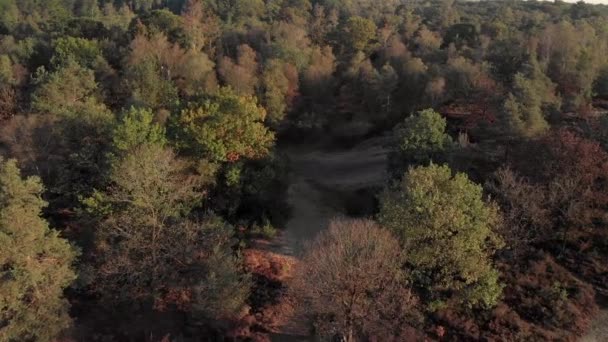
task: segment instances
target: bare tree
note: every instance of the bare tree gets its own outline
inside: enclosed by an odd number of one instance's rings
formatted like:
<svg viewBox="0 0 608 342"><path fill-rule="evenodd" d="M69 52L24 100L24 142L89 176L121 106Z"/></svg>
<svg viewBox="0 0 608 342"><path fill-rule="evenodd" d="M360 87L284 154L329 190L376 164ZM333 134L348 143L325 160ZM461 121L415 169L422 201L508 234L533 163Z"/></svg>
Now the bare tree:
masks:
<svg viewBox="0 0 608 342"><path fill-rule="evenodd" d="M417 300L406 286L406 278L401 270L402 254L398 242L391 233L378 227L373 221L363 220L334 219L330 224L328 230L321 233L307 248L301 262L297 268L291 289L300 307L312 320L318 334L330 337L340 337L349 342L370 337L380 338L384 340L396 339L412 333L411 324L418 319L415 308Z"/></svg>

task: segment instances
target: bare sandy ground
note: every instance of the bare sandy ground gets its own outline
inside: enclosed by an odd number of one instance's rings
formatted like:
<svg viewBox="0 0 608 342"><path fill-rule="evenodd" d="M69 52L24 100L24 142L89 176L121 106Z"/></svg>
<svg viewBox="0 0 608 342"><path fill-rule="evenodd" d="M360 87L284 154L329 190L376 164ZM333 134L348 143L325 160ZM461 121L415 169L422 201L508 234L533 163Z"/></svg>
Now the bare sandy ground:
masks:
<svg viewBox="0 0 608 342"><path fill-rule="evenodd" d="M326 229L331 218L345 214L343 205L330 199L340 199L341 194L365 187L382 185L386 179L387 150L384 146L386 138L374 138L365 141L351 148L338 150L325 150L312 147L292 147L286 150L291 162L291 184L288 191L288 200L292 210L292 215L283 232L272 243L276 252L286 256L293 256L297 258L306 242L312 239L321 231ZM272 341L315 341L310 337L306 336L307 327L305 321L298 317L285 318L285 324L277 329L276 333L272 334Z"/></svg>
<svg viewBox="0 0 608 342"><path fill-rule="evenodd" d="M598 305L600 306L600 311L594 319L592 323L591 327L589 331L581 340L583 342L604 342L608 341L608 292L605 287L601 289L597 289L598 293L597 298Z"/></svg>
<svg viewBox="0 0 608 342"><path fill-rule="evenodd" d="M604 342L608 341L608 309L603 308L599 313L594 320L591 327L590 331L581 340L581 342Z"/></svg>
<svg viewBox="0 0 608 342"><path fill-rule="evenodd" d="M343 207L328 200L333 195L355 190L365 187L382 185L386 179L387 150L384 146L386 138L381 137L367 140L349 149L328 151L320 150L306 150L293 148L286 151L291 161L291 185L289 189L289 202L292 208L292 216L286 227L284 237L287 248L286 252L296 256L304 243L313 238L321 231L326 228L331 218L340 215L345 215Z"/></svg>

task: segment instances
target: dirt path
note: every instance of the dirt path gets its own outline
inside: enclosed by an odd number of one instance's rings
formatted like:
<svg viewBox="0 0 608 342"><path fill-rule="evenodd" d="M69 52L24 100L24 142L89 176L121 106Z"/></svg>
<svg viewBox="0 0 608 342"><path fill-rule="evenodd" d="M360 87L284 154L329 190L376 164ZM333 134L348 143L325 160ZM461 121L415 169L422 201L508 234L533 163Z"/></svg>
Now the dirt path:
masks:
<svg viewBox="0 0 608 342"><path fill-rule="evenodd" d="M603 342L608 341L608 291L604 288L600 289L596 289L598 292L597 297L597 302L600 308L599 312L593 320L591 327L589 331L581 340L583 342Z"/></svg>
<svg viewBox="0 0 608 342"><path fill-rule="evenodd" d="M383 185L386 179L385 171L387 151L384 146L386 139L381 137L367 140L351 148L338 150L327 150L308 148L290 148L285 150L291 160L291 184L288 191L288 199L292 209L292 214L282 234L276 238L273 242L275 252L287 256L298 257L304 244L326 228L330 219L336 216L347 214L345 200L349 195L363 188ZM306 322L300 318L292 317L285 319L285 324L272 335L272 341L308 341Z"/></svg>
<svg viewBox="0 0 608 342"><path fill-rule="evenodd" d="M581 342L603 342L608 341L608 309L604 308L600 310L600 311L593 321L590 331L581 339Z"/></svg>
<svg viewBox="0 0 608 342"><path fill-rule="evenodd" d="M289 190L289 202L292 208L292 216L285 229L285 236L286 252L296 256L306 241L315 237L317 233L326 228L329 220L333 217L347 214L344 201L348 199L348 195L358 190L375 186L382 186L386 179L386 161L387 151L384 146L386 139L381 137L367 140L351 148L345 150L321 151L317 150L313 151L294 149L286 150L291 162L291 184Z"/></svg>

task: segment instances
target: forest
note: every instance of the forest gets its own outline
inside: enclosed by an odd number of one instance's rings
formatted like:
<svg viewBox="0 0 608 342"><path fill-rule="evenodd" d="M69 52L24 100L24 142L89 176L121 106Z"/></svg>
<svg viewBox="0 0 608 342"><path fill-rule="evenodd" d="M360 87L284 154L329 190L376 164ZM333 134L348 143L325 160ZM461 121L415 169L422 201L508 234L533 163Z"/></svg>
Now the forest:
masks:
<svg viewBox="0 0 608 342"><path fill-rule="evenodd" d="M608 5L510 0L483 1L437 0L0 0L0 342L18 342L363 341L607 341L608 315Z"/></svg>

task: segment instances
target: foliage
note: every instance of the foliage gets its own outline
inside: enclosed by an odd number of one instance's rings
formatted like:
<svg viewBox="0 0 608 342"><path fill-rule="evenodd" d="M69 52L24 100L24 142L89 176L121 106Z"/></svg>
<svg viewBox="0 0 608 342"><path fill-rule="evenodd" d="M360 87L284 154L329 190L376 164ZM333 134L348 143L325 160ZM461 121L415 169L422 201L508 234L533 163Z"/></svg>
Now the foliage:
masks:
<svg viewBox="0 0 608 342"><path fill-rule="evenodd" d="M264 90L264 105L268 112L267 120L272 124L276 125L282 122L287 111L291 106L291 101L296 89L298 80L297 73L292 65L283 63L279 60L270 60L265 67L262 77L262 81Z"/></svg>
<svg viewBox="0 0 608 342"><path fill-rule="evenodd" d="M365 50L376 35L376 26L374 22L362 17L354 16L349 18L346 24L344 33L346 46L350 47L356 51L361 51Z"/></svg>
<svg viewBox="0 0 608 342"><path fill-rule="evenodd" d="M231 89L223 88L218 93L203 97L198 103L194 103L180 113L177 124L180 132L176 133L181 147L198 156L219 162L236 161L242 158L254 159L263 157L267 155L274 140L274 134L263 125L266 115L265 110L259 106L254 98L235 94Z"/></svg>
<svg viewBox="0 0 608 342"><path fill-rule="evenodd" d="M151 111L144 109L137 109L133 107L125 112L119 124L114 128L112 140L113 148L118 151L123 152L127 152L143 145L153 145L164 146L166 142L165 131L163 127L153 121L154 117Z"/></svg>
<svg viewBox="0 0 608 342"><path fill-rule="evenodd" d="M525 156L520 149L514 156L518 156L518 160L511 160L514 175L499 175L496 193L508 210L521 215L518 219L535 228L527 228L519 238L532 234L533 241L561 241L559 250L563 252L566 242L579 243L591 238L600 245L606 238L598 229L596 225L604 220L604 207L608 200L605 194L605 179L608 168L608 154L597 142L591 141L569 130L560 130L551 133L538 143L536 149L524 143ZM518 194L517 188L527 189L526 191ZM532 151L535 158L527 154ZM530 202L534 204L521 205Z"/></svg>
<svg viewBox="0 0 608 342"><path fill-rule="evenodd" d="M0 58L0 84L12 84L14 81L14 79L12 67L12 63L8 55L1 55Z"/></svg>
<svg viewBox="0 0 608 342"><path fill-rule="evenodd" d="M53 138L53 149L50 162L51 172L45 180L49 187L49 191L57 202L51 206L55 209L59 206L73 206L79 204L79 199L90 195L94 188L105 184L109 167L107 156L111 148L111 134L115 119L113 113L103 107L91 103L74 110L71 114L59 118L51 131Z"/></svg>
<svg viewBox="0 0 608 342"><path fill-rule="evenodd" d="M92 69L101 57L101 51L96 41L91 41L86 39L71 37L61 37L54 42L54 47L53 56L51 59L51 64L57 67L68 64L72 61L83 67Z"/></svg>
<svg viewBox="0 0 608 342"><path fill-rule="evenodd" d="M595 82L595 93L597 93L599 97L606 99L608 98L608 68L604 68L600 73L598 77Z"/></svg>
<svg viewBox="0 0 608 342"><path fill-rule="evenodd" d="M49 73L40 68L36 76L36 81L39 85L32 96L32 108L36 111L43 113L47 113L61 115L68 115L88 107L103 107L99 100L98 87L92 70L84 68L72 60L68 60L67 65L60 68L56 71Z"/></svg>
<svg viewBox="0 0 608 342"><path fill-rule="evenodd" d="M412 201L410 191L426 186L439 204L428 205L427 223L402 223L396 231L428 232L449 232L440 219L447 216L471 236L471 252L444 253L430 266L419 261L427 241L420 241L402 269L427 305L452 304L429 315L446 330L426 339L566 340L581 335L592 310L582 310L593 296L592 286L577 286L571 275L596 286L606 282L606 169L608 77L608 7L581 3L547 2L473 2L446 0L404 3L398 0L0 0L0 137L3 155L17 159L24 175L38 175L46 187L41 196L50 203L41 215L85 250L84 268L98 277L100 283L69 292L79 324L76 339L134 339L179 331L222 339L259 339L269 324L266 320L254 329L250 320L231 320L248 296L249 278L241 272L237 246L245 246L255 232L270 233L285 226L290 211L287 202L290 170L301 164L289 165L281 150L292 152L292 142L333 148L393 130L389 148L389 176L400 180L408 167L448 162L479 184L484 182L504 212L504 221L490 223L494 205L481 201L481 193L461 178L435 171L410 189L395 187L386 193ZM120 318L89 320L114 295L124 292L144 304L130 306L142 324L131 323L127 332L115 324ZM495 247L479 242L495 236L489 230L500 232L508 247L496 256L506 288L504 298L492 312L477 309L460 316L467 304L493 302L500 291L491 263ZM381 319L374 315L353 334L363 339L423 339L395 328L391 313ZM528 257L548 258L548 253L557 256L545 273L547 280L529 285ZM321 192L344 197L345 211L360 190L321 188ZM152 262L145 244L154 233L166 239L152 245L163 255ZM156 325L146 311L151 301L170 318ZM446 241L462 241L463 233L450 240L445 233L430 248L445 248ZM255 281L280 293L284 290L272 280ZM186 311L187 319L174 321L173 308ZM123 238L119 230L132 229L134 240ZM475 257L481 260L478 272L469 271ZM420 222L412 209L395 206ZM474 203L477 217L461 201ZM154 211L141 206L155 198ZM158 266L157 275L140 271ZM385 160L385 153L378 153L373 160ZM449 136L459 137L459 149ZM448 177L440 186L434 178ZM84 201L93 212L83 212Z"/></svg>
<svg viewBox="0 0 608 342"><path fill-rule="evenodd" d="M551 222L550 212L545 205L546 195L540 187L526 179L518 175L511 169L505 168L497 171L495 177L495 182L490 183L488 187L495 196L496 200L500 203L504 213L504 222L501 228L501 234L505 239L507 248L517 253L524 252L528 246L542 238L547 226Z"/></svg>
<svg viewBox="0 0 608 342"><path fill-rule="evenodd" d="M150 36L139 34L130 43L130 52L128 58L128 65L135 74L133 76L140 77L131 80L127 85L133 92L140 91L136 94L144 99L151 98L143 102L147 106L155 105L154 108L170 105L172 101L176 101L177 94L173 94L175 87L185 94L194 95L202 89L206 90L213 89L216 83L214 69L214 64L205 53L191 48L183 48L176 43L172 43L162 32ZM157 79L158 86L150 80Z"/></svg>
<svg viewBox="0 0 608 342"><path fill-rule="evenodd" d="M347 341L356 341L366 337L387 338L397 338L407 331L408 325L416 323L416 299L407 286L407 277L400 268L403 257L398 241L387 231L380 228L372 221L360 220L334 219L327 230L322 232L306 249L302 261L296 270L293 288L294 294L305 313L312 316L318 333L329 338L341 336Z"/></svg>
<svg viewBox="0 0 608 342"><path fill-rule="evenodd" d="M219 35L219 18L211 11L209 7L205 5L203 1L193 0L187 0L182 10L183 29L185 30L188 37L191 42L191 48L195 50L200 50L205 47L212 45Z"/></svg>
<svg viewBox="0 0 608 342"><path fill-rule="evenodd" d="M332 75L335 71L336 67L335 57L330 46L325 46L321 48L314 48L312 52L310 65L304 71L302 77L302 89L305 94L309 96L312 96L315 101L327 101L327 97L325 95L331 91L335 81Z"/></svg>
<svg viewBox="0 0 608 342"><path fill-rule="evenodd" d="M121 301L145 300L164 301L163 295L172 289L188 288L194 293L192 305L201 306L208 314L221 315L238 310L246 295L247 284L231 254L230 245L230 230L219 220L210 217L199 221L187 219L191 210L202 198L196 177L188 172L188 165L185 161L177 159L171 151L157 145L141 145L114 163L111 173L111 185L103 192L98 192L86 201L90 211L99 221L96 236L95 287L102 295Z"/></svg>
<svg viewBox="0 0 608 342"><path fill-rule="evenodd" d="M569 109L580 109L591 101L594 78L597 76L606 52L608 51L608 44L600 38L598 41L598 35L603 29L598 29L584 21L573 24L566 20L562 20L546 27L540 36L539 47L540 54L539 61L547 66L547 73L557 84L558 90L564 99L564 105Z"/></svg>
<svg viewBox="0 0 608 342"><path fill-rule="evenodd" d="M425 298L432 308L444 301L454 300L467 305L491 307L495 305L500 296L502 288L498 281L498 272L493 268L491 258L495 251L502 246L502 239L494 232L500 221L500 214L496 205L482 201L482 188L469 180L467 176L460 173L453 175L449 167L431 164L430 166L413 168L408 171L401 182L385 192L380 199L379 223L399 236L407 257L407 263L411 269L416 285L424 291Z"/></svg>
<svg viewBox="0 0 608 342"><path fill-rule="evenodd" d="M287 202L287 193L289 185L289 167L287 157L276 152L262 159L230 164L221 169L218 178L224 182L219 182L214 190L215 200L212 206L216 212L223 213L226 218L233 222L243 222L264 225L268 223L280 227L285 226L290 212Z"/></svg>
<svg viewBox="0 0 608 342"><path fill-rule="evenodd" d="M444 153L450 149L453 143L451 137L445 132L446 128L446 120L438 113L431 109L426 109L408 117L400 125L396 126L393 132L395 143L393 155L390 159L391 167L395 173L402 173L407 165L425 165L432 161L441 161L444 157Z"/></svg>
<svg viewBox="0 0 608 342"><path fill-rule="evenodd" d="M140 21L138 22L132 22L131 30L139 29L138 25L144 25L146 28L149 34L153 35L159 33L161 33L168 37L171 42L176 43L184 47L190 46L190 38L185 32L182 21L183 19L179 16L166 9L161 9L159 10L153 10L144 14L139 17Z"/></svg>
<svg viewBox="0 0 608 342"><path fill-rule="evenodd" d="M310 40L308 37L307 30L301 25L305 22L301 19L293 23L286 21L281 21L274 24L270 31L273 41L269 47L273 58L281 59L295 66L298 70L302 70L309 62L310 48Z"/></svg>
<svg viewBox="0 0 608 342"><path fill-rule="evenodd" d="M507 122L511 130L515 133L528 137L538 135L547 130L549 126L546 120L546 111L551 109L549 106L559 107L559 99L554 96L554 87L551 81L539 70L539 66L534 61L528 70L529 78L520 73L515 74L513 85L513 92L509 94L507 99L504 104L504 109L507 116Z"/></svg>
<svg viewBox="0 0 608 342"><path fill-rule="evenodd" d="M256 52L252 48L245 44L238 46L237 53L237 63L234 63L230 58L226 57L222 58L218 70L225 83L233 88L238 95L253 95L258 82L257 71L258 73L258 64L256 60Z"/></svg>
<svg viewBox="0 0 608 342"><path fill-rule="evenodd" d="M448 46L451 44L461 45L466 44L470 46L473 46L478 38L478 34L477 29L473 24L467 23L459 23L453 25L448 28L443 38L443 45Z"/></svg>
<svg viewBox="0 0 608 342"><path fill-rule="evenodd" d="M0 254L0 275L2 279L0 286L0 338L4 341L53 341L58 334L71 325L71 319L68 312L69 306L63 295L63 291L76 277L73 266L78 253L67 241L59 236L59 232L49 228L48 224L40 215L46 203L41 197L44 190L39 178L35 177L22 178L15 160L0 160L0 243L2 247Z"/></svg>

